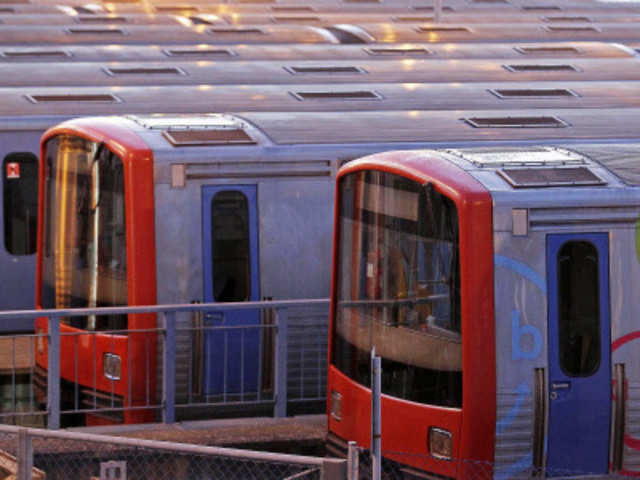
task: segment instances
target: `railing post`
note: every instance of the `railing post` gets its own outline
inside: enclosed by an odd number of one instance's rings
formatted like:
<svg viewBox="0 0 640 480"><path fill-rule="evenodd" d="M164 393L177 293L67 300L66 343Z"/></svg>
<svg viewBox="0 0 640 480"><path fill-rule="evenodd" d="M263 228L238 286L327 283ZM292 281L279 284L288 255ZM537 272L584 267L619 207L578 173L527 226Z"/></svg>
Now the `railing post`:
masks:
<svg viewBox="0 0 640 480"><path fill-rule="evenodd" d="M382 370L381 365L381 358L375 355L375 346L371 352L371 445L372 475L373 480L381 480L381 374Z"/></svg>
<svg viewBox="0 0 640 480"><path fill-rule="evenodd" d="M285 308L276 308L276 339L275 362L275 394L274 417L286 417L287 411L287 368L288 346L288 310Z"/></svg>
<svg viewBox="0 0 640 480"><path fill-rule="evenodd" d="M322 469L321 473L320 480L342 480L347 478L347 461L343 459L325 458L323 460Z"/></svg>
<svg viewBox="0 0 640 480"><path fill-rule="evenodd" d="M32 477L31 473L33 468L33 451L31 438L26 428L22 428L18 431L17 440L17 480L31 480Z"/></svg>
<svg viewBox="0 0 640 480"><path fill-rule="evenodd" d="M60 318L48 317L48 366L47 393L48 429L60 429L60 332Z"/></svg>
<svg viewBox="0 0 640 480"><path fill-rule="evenodd" d="M359 480L359 454L356 442L354 441L348 441L348 454L347 458L348 466L348 472L347 476L348 480Z"/></svg>
<svg viewBox="0 0 640 480"><path fill-rule="evenodd" d="M175 341L176 316L175 312L165 312L164 317L164 336L163 359L163 405L162 414L164 423L175 423L175 352L176 348Z"/></svg>

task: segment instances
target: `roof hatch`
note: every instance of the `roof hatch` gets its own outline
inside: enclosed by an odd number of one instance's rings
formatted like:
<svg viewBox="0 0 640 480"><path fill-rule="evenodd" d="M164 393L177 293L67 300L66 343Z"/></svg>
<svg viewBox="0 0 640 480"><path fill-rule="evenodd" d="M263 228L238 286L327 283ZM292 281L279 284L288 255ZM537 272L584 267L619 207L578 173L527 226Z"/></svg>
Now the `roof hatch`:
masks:
<svg viewBox="0 0 640 480"><path fill-rule="evenodd" d="M564 71L571 71L578 72L581 70L576 67L572 65L566 64L509 64L502 66L507 70L513 72L543 72L547 71L551 72Z"/></svg>
<svg viewBox="0 0 640 480"><path fill-rule="evenodd" d="M481 168L514 167L549 166L561 166L582 165L586 164L585 158L577 153L553 147L494 147L446 150L450 153L470 162L475 166Z"/></svg>
<svg viewBox="0 0 640 480"><path fill-rule="evenodd" d="M265 31L259 28L255 27L236 27L231 26L227 27L213 27L209 29L209 32L216 34L265 34Z"/></svg>
<svg viewBox="0 0 640 480"><path fill-rule="evenodd" d="M367 90L354 90L352 91L302 91L290 92L293 96L299 100L382 100L383 97L375 91Z"/></svg>
<svg viewBox="0 0 640 480"><path fill-rule="evenodd" d="M379 56L404 56L417 55L421 56L426 55L430 55L433 53L427 49L423 47L384 47L382 48L365 48L364 51L370 55Z"/></svg>
<svg viewBox="0 0 640 480"><path fill-rule="evenodd" d="M120 103L121 99L112 94L108 93L106 94L30 94L26 95L26 98L33 103L64 102L84 102L107 103Z"/></svg>
<svg viewBox="0 0 640 480"><path fill-rule="evenodd" d="M368 72L361 68L356 66L333 66L329 65L327 66L285 66L285 70L292 74L366 74Z"/></svg>
<svg viewBox="0 0 640 480"><path fill-rule="evenodd" d="M180 68L172 66L151 66L147 67L108 67L104 68L105 73L111 76L124 75L186 75L186 73Z"/></svg>
<svg viewBox="0 0 640 480"><path fill-rule="evenodd" d="M4 50L0 51L0 56L11 58L21 58L62 57L70 57L72 56L71 52L64 50L50 50L28 49L22 50Z"/></svg>
<svg viewBox="0 0 640 480"><path fill-rule="evenodd" d="M530 47L525 46L521 47L514 47L514 50L524 55L539 55L537 54L546 55L577 55L582 53L582 51L575 47L571 46L550 46Z"/></svg>
<svg viewBox="0 0 640 480"><path fill-rule="evenodd" d="M526 98L557 98L578 97L579 95L572 91L567 89L553 88L522 88L518 89L489 89L489 92L500 98L508 99L511 98L521 99Z"/></svg>
<svg viewBox="0 0 640 480"><path fill-rule="evenodd" d="M588 167L568 167L518 168L505 168L498 170L498 174L504 178L512 187L517 188L553 187L572 186L592 186L605 184L605 182L591 171Z"/></svg>
<svg viewBox="0 0 640 480"><path fill-rule="evenodd" d="M471 33L471 31L468 27L460 26L421 26L416 28L417 33Z"/></svg>
<svg viewBox="0 0 640 480"><path fill-rule="evenodd" d="M463 121L475 128L563 128L569 126L566 122L554 116L538 116L516 117L506 116L508 117L474 117L464 118Z"/></svg>
<svg viewBox="0 0 640 480"><path fill-rule="evenodd" d="M71 34L82 34L86 35L90 34L105 35L125 35L125 31L119 28L111 28L107 27L103 28L89 28L75 27L67 28L67 32Z"/></svg>
<svg viewBox="0 0 640 480"><path fill-rule="evenodd" d="M162 51L168 56L185 57L213 57L217 58L222 57L230 57L235 56L238 54L230 49L212 48L202 48L204 49L196 48L181 48L177 49L166 49Z"/></svg>
<svg viewBox="0 0 640 480"><path fill-rule="evenodd" d="M545 30L552 33L584 33L588 32L593 33L599 33L601 30L593 26L553 26L549 25L544 27Z"/></svg>

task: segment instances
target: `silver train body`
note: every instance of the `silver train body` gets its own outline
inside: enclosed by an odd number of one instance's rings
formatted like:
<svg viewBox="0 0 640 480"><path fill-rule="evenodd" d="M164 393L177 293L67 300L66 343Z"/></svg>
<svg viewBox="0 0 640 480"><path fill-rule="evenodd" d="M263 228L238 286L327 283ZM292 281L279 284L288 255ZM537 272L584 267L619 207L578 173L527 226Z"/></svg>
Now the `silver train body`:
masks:
<svg viewBox="0 0 640 480"><path fill-rule="evenodd" d="M412 148L474 143L551 142L559 139L576 141L598 138L613 140L638 138L637 124L640 119L640 109L584 109L525 110L429 111L312 112L248 113L239 114L238 120L256 141L252 146L174 148L158 140L158 160L164 158L179 162L194 154L194 163L213 162L204 172L212 172L216 163L228 160L225 169L241 168L250 158L256 170L248 176L250 184L263 176L275 195L274 175L262 175L259 170L269 171L275 164L285 169L278 188L284 188L287 182L292 182L292 191L297 192L300 185L311 186L310 179L319 182L322 188L303 189L299 195L315 192L320 196L315 202L317 213L302 212L305 219L326 217L326 234L311 236L328 239L329 235L333 186L332 177L341 162L367 154L401 147ZM12 116L6 112L0 118L0 157L4 159L4 187L7 188L6 163L16 154L25 154L35 161L40 137L46 129L83 111L88 114L97 112L95 105L91 104L80 110L81 102L64 108L57 104L32 105L37 109L30 115ZM0 264L6 277L20 280L4 284L0 309L31 308L34 304L34 286L35 256L31 251L14 254L6 247L8 214L6 203L0 211L0 224L5 225L5 248L0 249ZM267 273L270 268L263 269L263 295L276 298L320 296L327 296L329 279L328 264L315 255L304 255L303 262L321 263L320 269L307 282L300 282L290 291L287 282L273 284ZM198 299L198 282L190 275L191 286L174 298ZM101 111L128 113L121 103L99 105ZM278 249L279 236L262 236L273 243L263 251L267 260L269 249ZM22 237L34 234L19 220L27 214L16 215ZM153 106L147 103L128 111L135 113L151 113ZM290 169L312 170L302 179L286 173ZM164 167L157 163L159 178L165 176L170 170L169 163ZM18 323L6 326L7 330L30 329L29 325ZM221 175L218 181L230 184L237 175ZM329 243L312 248L315 253L328 252ZM312 234L304 227L297 235L303 236ZM186 188L197 188L198 182L190 182ZM310 265L299 271L316 272ZM260 210L268 220L270 209ZM188 262L189 268L199 268L197 263ZM282 239L286 237L287 228L282 227ZM210 181L216 182L216 176L209 173ZM178 114L182 109L175 107L172 113ZM303 242L298 248L311 248ZM169 297L161 296L157 300L163 302ZM166 261L175 265L175 259Z"/></svg>

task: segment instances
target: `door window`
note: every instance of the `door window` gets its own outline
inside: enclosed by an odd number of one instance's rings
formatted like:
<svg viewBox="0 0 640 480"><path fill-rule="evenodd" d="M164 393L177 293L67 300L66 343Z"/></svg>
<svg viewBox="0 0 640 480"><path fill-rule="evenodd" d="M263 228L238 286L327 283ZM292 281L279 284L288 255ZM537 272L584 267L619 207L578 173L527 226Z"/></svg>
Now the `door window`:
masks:
<svg viewBox="0 0 640 480"><path fill-rule="evenodd" d="M215 302L236 302L249 300L251 289L250 258L249 215L248 199L241 191L223 191L218 193L213 197L211 207L212 242L213 286L213 295Z"/></svg>
<svg viewBox="0 0 640 480"><path fill-rule="evenodd" d="M569 376L588 376L597 371L600 361L600 319L598 265L598 251L594 245L586 241L568 241L560 248L557 259L558 277L558 312L559 358L561 369Z"/></svg>

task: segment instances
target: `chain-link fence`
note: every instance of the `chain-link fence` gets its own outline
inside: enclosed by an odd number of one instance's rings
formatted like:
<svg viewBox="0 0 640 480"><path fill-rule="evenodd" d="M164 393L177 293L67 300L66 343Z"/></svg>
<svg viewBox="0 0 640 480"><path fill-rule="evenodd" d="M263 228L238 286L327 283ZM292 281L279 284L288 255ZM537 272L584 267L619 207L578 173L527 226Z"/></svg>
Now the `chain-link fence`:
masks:
<svg viewBox="0 0 640 480"><path fill-rule="evenodd" d="M469 480L495 480L573 477L586 477L616 479L629 478L629 472L612 472L606 473L575 469L544 467L537 467L533 464L531 455L498 464L489 461L466 459L438 459L428 454L421 454L387 451L383 451L380 472L380 480L405 480L409 478L426 478L445 477ZM375 478L371 450L357 446L351 442L348 452L347 476L348 480L370 480Z"/></svg>
<svg viewBox="0 0 640 480"><path fill-rule="evenodd" d="M237 480L244 479L279 480L290 479L311 480L346 479L346 461L342 460L213 447L70 432L0 426L0 478L46 480L124 480L153 478L159 480L209 480L214 479Z"/></svg>

